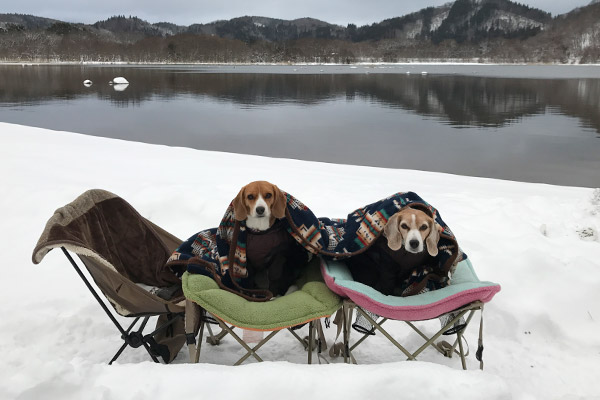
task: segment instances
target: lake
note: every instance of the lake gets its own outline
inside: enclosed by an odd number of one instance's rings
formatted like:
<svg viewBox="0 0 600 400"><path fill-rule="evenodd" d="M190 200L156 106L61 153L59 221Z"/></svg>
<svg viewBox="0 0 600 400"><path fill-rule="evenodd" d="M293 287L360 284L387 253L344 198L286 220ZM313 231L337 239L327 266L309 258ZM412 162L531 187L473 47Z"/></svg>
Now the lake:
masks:
<svg viewBox="0 0 600 400"><path fill-rule="evenodd" d="M140 142L267 156L360 165L433 171L464 175L573 186L600 187L600 66L505 66L483 65L407 65L214 66L175 65L113 66L83 65L0 65L0 121ZM108 81L121 75L130 81L128 86L111 86ZM94 82L89 88L82 83L87 78Z"/></svg>

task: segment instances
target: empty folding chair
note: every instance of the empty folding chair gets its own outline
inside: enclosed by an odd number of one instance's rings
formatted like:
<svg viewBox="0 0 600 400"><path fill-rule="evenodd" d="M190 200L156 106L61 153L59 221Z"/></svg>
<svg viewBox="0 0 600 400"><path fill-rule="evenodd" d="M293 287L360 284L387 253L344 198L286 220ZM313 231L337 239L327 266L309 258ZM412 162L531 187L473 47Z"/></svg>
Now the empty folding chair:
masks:
<svg viewBox="0 0 600 400"><path fill-rule="evenodd" d="M54 248L61 248L67 259L120 333L123 343L109 363L114 362L128 346L134 348L143 347L156 363L159 356L167 363L173 360L185 342L184 327L185 301L182 294L180 280L169 270L164 269L164 262L181 241L143 217L123 199L107 191L95 189L84 193L72 202L57 210L49 220L33 252L33 264L39 264L46 254ZM83 264L97 287L118 315L134 319L127 329L122 326L118 319L111 311L70 253L76 254ZM151 333L143 333L150 317L158 317L156 327Z"/></svg>

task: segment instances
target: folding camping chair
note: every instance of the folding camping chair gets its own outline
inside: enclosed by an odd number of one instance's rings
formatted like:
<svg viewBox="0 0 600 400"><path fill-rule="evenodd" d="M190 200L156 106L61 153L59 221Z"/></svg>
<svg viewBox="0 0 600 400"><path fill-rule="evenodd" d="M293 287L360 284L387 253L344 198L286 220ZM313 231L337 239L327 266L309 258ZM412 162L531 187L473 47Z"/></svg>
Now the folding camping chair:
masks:
<svg viewBox="0 0 600 400"><path fill-rule="evenodd" d="M478 279L468 258L458 264L450 285L440 289L406 297L386 296L372 288L354 281L346 265L342 262L322 261L321 268L326 282L330 289L345 298L338 323L338 335L341 326L343 343L334 345L330 355L343 355L345 362L357 363L353 351L377 330L392 343L410 360L414 360L426 349L431 346L444 355L451 358L454 353L459 355L463 369L467 369L463 335L477 310L481 313L478 346L476 357L483 370L483 313L484 303L489 302L500 289L500 285L490 282L483 282ZM411 352L382 327L383 323L389 320L403 321L426 342L416 350ZM350 338L353 309L372 326L372 330L366 329L362 337L351 345ZM430 337L425 334L412 322L429 320L438 318L443 321L439 330ZM434 342L443 334L451 335L456 334L456 338L453 344L443 341L438 343Z"/></svg>
<svg viewBox="0 0 600 400"><path fill-rule="evenodd" d="M39 264L46 254L54 248L61 248L64 254L99 304L120 333L123 343L109 363L114 362L127 347L143 347L155 363L159 355L167 363L173 360L185 342L184 327L185 304L179 279L170 271L163 268L165 261L181 241L143 217L123 199L109 192L95 189L85 192L72 202L57 210L49 220L33 252L33 264ZM124 328L99 295L69 252L76 253L95 283L117 314L134 319L128 328ZM150 318L158 316L156 329L147 334L143 332ZM155 288L152 292L137 284ZM141 319L141 323L134 329Z"/></svg>
<svg viewBox="0 0 600 400"><path fill-rule="evenodd" d="M304 347L308 351L307 362L312 364L313 350L317 349L320 363L321 353L326 347L320 319L329 317L341 307L341 299L327 288L319 272L319 262L317 258L307 265L305 271L296 284L300 290L266 302L251 302L234 293L221 289L213 279L199 274L184 273L182 281L183 290L186 298L186 333L191 362L198 363L203 339L205 325L210 331L206 339L209 344L217 345L224 336L231 335L247 352L233 365L240 365L251 356L259 362L264 361L256 352L278 333L285 330L289 331ZM234 331L235 327L249 330L262 331L270 331L268 335L252 348ZM308 338L301 338L296 332L296 328L308 324ZM210 326L211 322L219 325L222 330L219 334L213 334Z"/></svg>

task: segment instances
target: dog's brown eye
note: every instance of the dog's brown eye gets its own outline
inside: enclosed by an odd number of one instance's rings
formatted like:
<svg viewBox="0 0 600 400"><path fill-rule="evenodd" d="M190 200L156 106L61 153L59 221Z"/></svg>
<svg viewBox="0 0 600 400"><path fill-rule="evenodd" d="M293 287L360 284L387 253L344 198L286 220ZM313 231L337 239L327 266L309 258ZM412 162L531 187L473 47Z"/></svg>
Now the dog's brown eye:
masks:
<svg viewBox="0 0 600 400"><path fill-rule="evenodd" d="M251 194L246 197L250 200L253 200L254 199L254 195Z"/></svg>
<svg viewBox="0 0 600 400"><path fill-rule="evenodd" d="M265 198L268 199L272 197L272 194L270 193L266 193Z"/></svg>
<svg viewBox="0 0 600 400"><path fill-rule="evenodd" d="M407 224L403 223L402 225L401 223L401 228L407 230L409 229L409 226Z"/></svg>
<svg viewBox="0 0 600 400"><path fill-rule="evenodd" d="M428 226L426 225L422 225L420 228L421 231L424 231L428 229Z"/></svg>

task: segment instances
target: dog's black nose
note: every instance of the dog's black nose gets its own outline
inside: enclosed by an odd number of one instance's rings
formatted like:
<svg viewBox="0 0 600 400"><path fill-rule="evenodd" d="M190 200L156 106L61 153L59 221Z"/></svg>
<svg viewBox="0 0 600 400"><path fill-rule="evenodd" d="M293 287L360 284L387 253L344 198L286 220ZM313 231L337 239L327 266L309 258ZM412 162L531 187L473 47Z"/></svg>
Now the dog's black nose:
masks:
<svg viewBox="0 0 600 400"><path fill-rule="evenodd" d="M264 213L265 209L264 207L260 206L258 207L256 207L256 212L258 215L262 215Z"/></svg>
<svg viewBox="0 0 600 400"><path fill-rule="evenodd" d="M415 239L413 239L409 241L409 244L411 248L415 249L419 247L419 241Z"/></svg>

